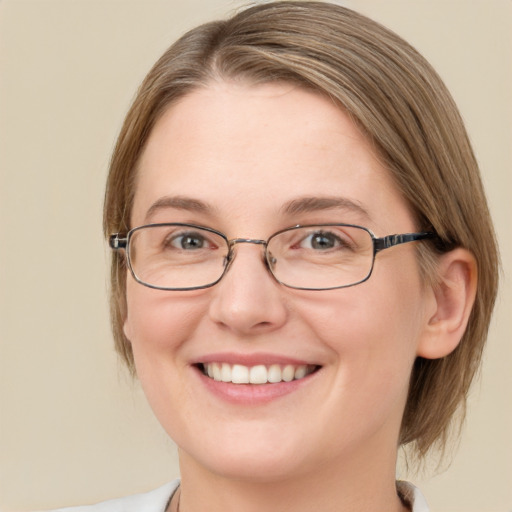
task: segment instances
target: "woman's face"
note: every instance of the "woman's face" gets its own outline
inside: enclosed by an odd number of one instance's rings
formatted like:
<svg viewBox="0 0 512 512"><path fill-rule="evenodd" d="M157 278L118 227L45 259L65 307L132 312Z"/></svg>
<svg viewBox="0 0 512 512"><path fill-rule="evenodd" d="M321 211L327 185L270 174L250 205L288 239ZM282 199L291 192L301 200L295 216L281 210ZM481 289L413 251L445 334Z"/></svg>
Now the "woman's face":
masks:
<svg viewBox="0 0 512 512"><path fill-rule="evenodd" d="M211 288L193 291L160 291L137 284L128 274L127 291L128 312L124 329L132 345L138 376L157 418L180 448L181 463L222 475L266 480L348 466L371 460L373 465L393 465L411 368L429 316L430 292L421 285L413 244L398 246L378 254L371 279L357 286L327 291L300 291L277 284L264 265L262 245L238 244L234 262L222 280ZM347 223L368 227L378 236L415 231L412 215L370 146L349 118L328 99L288 84L255 86L215 83L189 94L167 111L154 127L140 162L132 219L133 227L150 223L185 222L217 229L231 238L266 239L278 230L298 224ZM316 370L291 382L244 384L216 381L201 372L202 365L214 363L247 367L304 367Z"/></svg>

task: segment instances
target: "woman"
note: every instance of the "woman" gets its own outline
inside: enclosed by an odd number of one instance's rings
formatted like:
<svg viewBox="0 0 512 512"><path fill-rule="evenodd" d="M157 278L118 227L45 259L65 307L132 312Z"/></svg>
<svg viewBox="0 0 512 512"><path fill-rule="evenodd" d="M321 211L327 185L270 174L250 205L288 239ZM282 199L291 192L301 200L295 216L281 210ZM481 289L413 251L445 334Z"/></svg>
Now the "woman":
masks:
<svg viewBox="0 0 512 512"><path fill-rule="evenodd" d="M464 407L465 397L480 360L497 288L497 254L493 231L475 159L457 109L436 73L407 43L379 25L347 9L325 3L285 2L254 6L226 21L207 24L189 32L165 53L146 77L128 114L113 155L105 199L104 228L112 249L112 317L117 348L140 382L159 421L178 446L182 479L154 492L100 505L95 510L213 511L220 510L424 511L428 508L418 489L394 479L398 445L408 445L418 458L444 446L455 412Z"/></svg>

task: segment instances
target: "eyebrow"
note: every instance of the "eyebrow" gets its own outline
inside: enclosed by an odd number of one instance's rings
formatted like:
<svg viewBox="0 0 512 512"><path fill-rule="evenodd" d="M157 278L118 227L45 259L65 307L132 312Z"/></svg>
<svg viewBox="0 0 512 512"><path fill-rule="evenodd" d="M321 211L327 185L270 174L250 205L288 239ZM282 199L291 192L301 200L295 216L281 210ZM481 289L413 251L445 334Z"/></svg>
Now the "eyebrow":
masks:
<svg viewBox="0 0 512 512"><path fill-rule="evenodd" d="M292 200L285 204L281 209L285 214L292 215L315 212L325 210L340 209L352 211L367 219L371 219L368 212L359 202L351 200L347 198L334 196L316 197L312 196L310 197L303 197Z"/></svg>
<svg viewBox="0 0 512 512"><path fill-rule="evenodd" d="M146 214L145 219L146 223L157 211L161 210L171 208L193 212L204 213L212 213L214 209L212 206L207 203L200 200L182 196L165 196L160 198L151 205Z"/></svg>
<svg viewBox="0 0 512 512"><path fill-rule="evenodd" d="M343 197L331 196L323 196L321 197L309 196L294 199L284 204L280 210L287 215L296 215L306 213L310 213L325 210L339 209L352 211L367 219L371 219L368 211L358 202ZM160 198L151 205L146 214L145 219L146 223L153 215L160 210L171 208L205 214L210 214L214 212L215 208L209 204L198 199L177 195L179 196L165 196Z"/></svg>

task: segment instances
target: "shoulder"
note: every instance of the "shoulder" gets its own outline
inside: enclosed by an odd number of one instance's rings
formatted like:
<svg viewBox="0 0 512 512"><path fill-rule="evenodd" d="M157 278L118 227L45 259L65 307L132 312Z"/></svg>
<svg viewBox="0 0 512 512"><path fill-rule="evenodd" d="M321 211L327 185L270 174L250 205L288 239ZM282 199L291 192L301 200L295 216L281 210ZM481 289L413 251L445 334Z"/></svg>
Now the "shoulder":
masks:
<svg viewBox="0 0 512 512"><path fill-rule="evenodd" d="M411 512L429 512L428 505L423 495L420 490L409 482L401 481L397 481L397 491L399 495L403 502L407 504L410 508Z"/></svg>
<svg viewBox="0 0 512 512"><path fill-rule="evenodd" d="M145 512L165 512L168 503L171 497L179 485L179 480L175 480L156 489L146 493L138 494L106 501L94 505L71 507L57 509L51 512L139 512L143 510Z"/></svg>

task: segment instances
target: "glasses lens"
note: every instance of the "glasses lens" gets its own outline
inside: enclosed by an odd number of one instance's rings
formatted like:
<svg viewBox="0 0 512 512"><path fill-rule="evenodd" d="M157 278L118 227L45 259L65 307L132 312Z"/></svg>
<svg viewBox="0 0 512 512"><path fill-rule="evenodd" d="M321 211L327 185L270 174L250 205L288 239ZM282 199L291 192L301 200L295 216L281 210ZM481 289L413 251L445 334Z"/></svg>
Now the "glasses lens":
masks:
<svg viewBox="0 0 512 512"><path fill-rule="evenodd" d="M327 289L353 285L365 280L371 272L373 261L373 241L369 232L360 227L341 225L318 225L312 226L288 229L273 236L268 243L268 253L269 265L274 275L281 283L291 287L310 289Z"/></svg>
<svg viewBox="0 0 512 512"><path fill-rule="evenodd" d="M227 241L218 234L202 228L186 225L165 224L161 225L145 226L132 231L129 241L129 258L131 267L136 279L145 284L153 287L167 289L183 289L207 286L217 281L223 275L228 249Z"/></svg>

